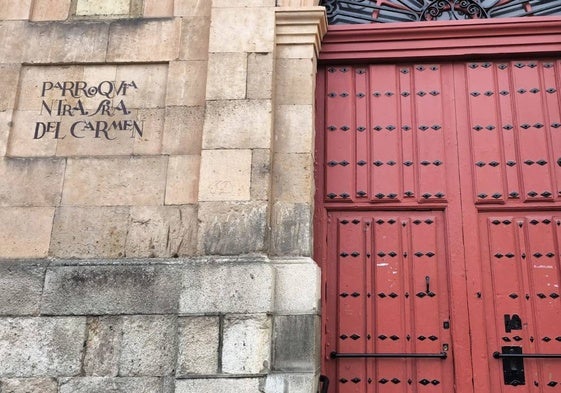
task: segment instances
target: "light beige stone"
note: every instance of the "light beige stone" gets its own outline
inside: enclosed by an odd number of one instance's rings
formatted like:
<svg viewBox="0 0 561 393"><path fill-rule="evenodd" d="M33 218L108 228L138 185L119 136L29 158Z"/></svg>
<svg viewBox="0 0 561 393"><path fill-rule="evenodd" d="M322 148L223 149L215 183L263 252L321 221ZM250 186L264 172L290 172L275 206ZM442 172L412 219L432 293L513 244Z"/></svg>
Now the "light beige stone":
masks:
<svg viewBox="0 0 561 393"><path fill-rule="evenodd" d="M82 16L103 15L128 15L130 11L130 0L77 0L76 7L76 15Z"/></svg>
<svg viewBox="0 0 561 393"><path fill-rule="evenodd" d="M275 265L276 274L275 309L278 313L299 314L309 313L314 314L318 312L320 305L321 283L321 271L311 258L302 258L302 260L296 260L292 263L280 263Z"/></svg>
<svg viewBox="0 0 561 393"><path fill-rule="evenodd" d="M198 201L198 192L200 165L200 156L189 156L170 156L168 165L167 176L165 200L165 205L174 205L193 204Z"/></svg>
<svg viewBox="0 0 561 393"><path fill-rule="evenodd" d="M272 52L274 47L275 39L275 7L257 7L253 8L247 8L240 12L240 8L213 8L210 32L209 47L210 52Z"/></svg>
<svg viewBox="0 0 561 393"><path fill-rule="evenodd" d="M168 85L166 103L169 106L199 106L204 105L205 101L207 66L207 61L174 61L169 64Z"/></svg>
<svg viewBox="0 0 561 393"><path fill-rule="evenodd" d="M315 84L314 80L315 74L315 62L311 59L277 59L275 72L276 78L276 103L280 105L285 104L304 104L313 105L315 100Z"/></svg>
<svg viewBox="0 0 561 393"><path fill-rule="evenodd" d="M271 171L271 149L254 149L252 155L251 193L251 200L270 200L271 184L271 179L270 175Z"/></svg>
<svg viewBox="0 0 561 393"><path fill-rule="evenodd" d="M251 161L252 155L251 150L203 150L202 154L201 169L201 176L199 194L199 201L246 201L250 199Z"/></svg>
<svg viewBox="0 0 561 393"><path fill-rule="evenodd" d="M234 392L255 393L259 393L263 392L260 378L210 378L208 379L178 379L176 382L176 386L175 393L230 393Z"/></svg>
<svg viewBox="0 0 561 393"><path fill-rule="evenodd" d="M0 0L0 20L25 20L29 19L30 11L32 0L20 0L16 1L12 0Z"/></svg>
<svg viewBox="0 0 561 393"><path fill-rule="evenodd" d="M129 207L59 207L56 212L53 225L51 245L49 254L54 257L65 258L117 258L125 256L125 245L129 212Z"/></svg>
<svg viewBox="0 0 561 393"><path fill-rule="evenodd" d="M316 50L313 44L309 43L310 44L289 45L291 44L281 45L277 45L275 54L277 59L286 59L290 58L295 59L312 59L316 54Z"/></svg>
<svg viewBox="0 0 561 393"><path fill-rule="evenodd" d="M216 8L231 8L234 4L238 7L275 7L275 0L238 0L234 3L228 0L212 0L212 6Z"/></svg>
<svg viewBox="0 0 561 393"><path fill-rule="evenodd" d="M7 155L15 157L46 157L56 155L57 141L54 131L57 127L56 123L60 121L60 117L40 115L38 116L36 111L15 111L13 114L13 120L8 143ZM52 131L43 134L39 129L36 137L35 131L38 123L48 124Z"/></svg>
<svg viewBox="0 0 561 393"><path fill-rule="evenodd" d="M202 134L204 119L205 108L200 106L194 107L189 107L179 106L177 107L170 107L166 108L163 142L162 154L186 155L200 155L202 143Z"/></svg>
<svg viewBox="0 0 561 393"><path fill-rule="evenodd" d="M0 96L0 112L10 109L14 109L18 89L17 89L21 67L20 65L14 64L0 64L0 86L2 86L2 93Z"/></svg>
<svg viewBox="0 0 561 393"><path fill-rule="evenodd" d="M143 16L147 18L160 17L172 17L174 13L174 0L144 0L144 9Z"/></svg>
<svg viewBox="0 0 561 393"><path fill-rule="evenodd" d="M210 17L192 16L184 16L182 22L180 50L180 60L207 60L208 58L209 39L210 29Z"/></svg>
<svg viewBox="0 0 561 393"><path fill-rule="evenodd" d="M273 169L273 196L275 200L286 202L301 203L312 203L314 191L313 166L313 159L311 154L291 153L278 153L274 155Z"/></svg>
<svg viewBox="0 0 561 393"><path fill-rule="evenodd" d="M179 53L179 47L180 27L181 23L179 19L162 19L158 20L143 21L141 24L137 21L125 21L115 22L111 24L109 36L109 44L107 47L107 61L143 62L157 62L170 61L176 59Z"/></svg>
<svg viewBox="0 0 561 393"><path fill-rule="evenodd" d="M7 151L8 139L9 131L12 118L12 111L0 111L0 157L5 156Z"/></svg>
<svg viewBox="0 0 561 393"><path fill-rule="evenodd" d="M231 100L227 101L212 101L207 103L206 117L204 126L203 139L203 148L209 149L228 148L270 148L271 140L272 114L271 101L267 100Z"/></svg>
<svg viewBox="0 0 561 393"><path fill-rule="evenodd" d="M126 257L173 257L194 255L196 251L197 233L197 211L195 206L184 206L144 207L131 207L130 214L130 220L126 243Z"/></svg>
<svg viewBox="0 0 561 393"><path fill-rule="evenodd" d="M58 206L62 190L62 184L65 165L65 161L58 159L0 159L0 194L0 206Z"/></svg>
<svg viewBox="0 0 561 393"><path fill-rule="evenodd" d="M210 16L212 1L210 0L175 0L175 4L174 9L175 16L199 16Z"/></svg>
<svg viewBox="0 0 561 393"><path fill-rule="evenodd" d="M312 105L277 105L275 115L274 151L280 153L313 153L314 149L314 136L315 132L313 123L314 119L314 109Z"/></svg>
<svg viewBox="0 0 561 393"><path fill-rule="evenodd" d="M54 21L65 20L68 18L70 10L71 0L34 0L31 18L32 21Z"/></svg>
<svg viewBox="0 0 561 393"><path fill-rule="evenodd" d="M136 155L156 155L161 153L162 141L164 129L165 113L165 109L160 108L158 109L142 109L138 110L138 120L142 126L142 135L139 135L137 131L129 131L128 138L133 140L133 153Z"/></svg>
<svg viewBox="0 0 561 393"><path fill-rule="evenodd" d="M26 35L27 22L23 21L3 21L0 25L0 37L2 37L2 45L0 45L0 57L3 63L22 63L24 56L21 46L21 37ZM3 0L7 2L11 0Z"/></svg>
<svg viewBox="0 0 561 393"><path fill-rule="evenodd" d="M168 81L168 66L165 64L130 64L126 65L119 65L116 69L116 79L119 83L123 81L130 83L134 82L138 88L131 88L127 90L127 95L122 97L126 104L127 108L162 108L165 106L166 88Z"/></svg>
<svg viewBox="0 0 561 393"><path fill-rule="evenodd" d="M305 7L318 6L319 2L319 0L277 0L278 6L283 7Z"/></svg>
<svg viewBox="0 0 561 393"><path fill-rule="evenodd" d="M250 53L248 57L248 67L247 90L247 98L252 99L271 99L273 96L273 79L274 57L272 53Z"/></svg>
<svg viewBox="0 0 561 393"><path fill-rule="evenodd" d="M9 259L12 258L45 258L48 254L49 244L51 233L54 212L54 208L48 207L8 207L0 209L0 257Z"/></svg>
<svg viewBox="0 0 561 393"><path fill-rule="evenodd" d="M209 53L206 93L206 100L212 100L242 99L246 98L246 92L248 57L247 53Z"/></svg>
<svg viewBox="0 0 561 393"><path fill-rule="evenodd" d="M167 157L125 157L123 158L98 158L69 159L65 176L62 205L93 205L102 206L125 205L163 205L167 163Z"/></svg>
<svg viewBox="0 0 561 393"><path fill-rule="evenodd" d="M218 372L218 353L220 337L220 324L219 317L188 317L179 319L179 332L178 365L176 373L176 377L186 377L190 375L197 374L210 375Z"/></svg>

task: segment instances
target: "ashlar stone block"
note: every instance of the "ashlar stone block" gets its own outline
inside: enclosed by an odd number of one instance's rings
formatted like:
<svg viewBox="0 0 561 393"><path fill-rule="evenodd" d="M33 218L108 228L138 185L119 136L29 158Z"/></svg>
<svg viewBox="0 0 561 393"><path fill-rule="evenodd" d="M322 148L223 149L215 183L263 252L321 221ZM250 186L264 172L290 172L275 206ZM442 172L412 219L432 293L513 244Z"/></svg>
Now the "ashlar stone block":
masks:
<svg viewBox="0 0 561 393"><path fill-rule="evenodd" d="M166 108L162 153L173 155L201 155L202 136L205 108L201 106L190 107L184 106L179 106L175 107L170 107Z"/></svg>
<svg viewBox="0 0 561 393"><path fill-rule="evenodd" d="M182 22L180 49L180 60L207 60L208 57L210 26L210 16L184 16ZM197 4L210 4L210 1L205 1L197 0ZM208 12L210 15L210 6Z"/></svg>
<svg viewBox="0 0 561 393"><path fill-rule="evenodd" d="M252 99L269 99L273 98L273 78L274 58L273 53L250 53L248 57L247 94L247 98Z"/></svg>
<svg viewBox="0 0 561 393"><path fill-rule="evenodd" d="M113 15L117 16L128 15L130 11L130 0L77 0L76 7L76 15L82 16L103 15Z"/></svg>
<svg viewBox="0 0 561 393"><path fill-rule="evenodd" d="M218 373L218 356L220 337L220 321L219 317L206 317L185 317L179 319L179 346L176 376L180 378L186 377L190 375L209 375Z"/></svg>
<svg viewBox="0 0 561 393"><path fill-rule="evenodd" d="M236 149L259 148L270 148L271 142L271 130L273 122L272 115L272 106L270 100L228 100L224 101L213 101L207 103L207 107L203 139L203 148L208 149Z"/></svg>
<svg viewBox="0 0 561 393"><path fill-rule="evenodd" d="M272 296L274 281L272 266L265 263L245 263L223 262L209 260L207 263L202 263L184 267L183 282L180 300L180 313L185 314L214 313L263 313L272 311Z"/></svg>
<svg viewBox="0 0 561 393"><path fill-rule="evenodd" d="M270 196L271 186L270 182L271 180L271 154L269 149L254 149L252 155L251 193L251 199L255 201L264 200L269 200Z"/></svg>
<svg viewBox="0 0 561 393"><path fill-rule="evenodd" d="M274 150L278 153L314 153L314 137L315 133L314 126L314 109L312 105L277 105L275 109L275 133Z"/></svg>
<svg viewBox="0 0 561 393"><path fill-rule="evenodd" d="M70 12L71 0L34 0L31 18L32 21L59 21L66 20L68 17Z"/></svg>
<svg viewBox="0 0 561 393"><path fill-rule="evenodd" d="M168 86L166 102L167 106L202 106L205 102L207 67L208 63L204 60L196 60L191 61L174 61L169 63Z"/></svg>
<svg viewBox="0 0 561 393"><path fill-rule="evenodd" d="M81 317L65 317L61 318L6 318L0 319L0 365L0 375L7 377L26 377L71 376L80 374L80 366L85 335L85 325L86 319Z"/></svg>
<svg viewBox="0 0 561 393"><path fill-rule="evenodd" d="M200 156L170 156L168 166L166 187L165 202L166 205L174 205L193 204L198 202L198 192L200 165ZM192 224L196 227L198 223L194 222Z"/></svg>
<svg viewBox="0 0 561 393"><path fill-rule="evenodd" d="M0 112L6 111L6 110L14 108L17 94L17 88L21 67L20 65L14 64L0 64L0 86L2 86L3 93L0 97Z"/></svg>
<svg viewBox="0 0 561 393"><path fill-rule="evenodd" d="M267 376L264 391L264 393L283 393L287 392L294 393L304 393L317 392L318 376L316 373L272 373Z"/></svg>
<svg viewBox="0 0 561 393"><path fill-rule="evenodd" d="M237 374L248 374L267 373L271 366L270 361L271 332L272 324L271 317L255 315L253 316L226 316L224 320L223 346L222 349L222 369L224 373Z"/></svg>
<svg viewBox="0 0 561 393"><path fill-rule="evenodd" d="M46 268L46 266L36 263L19 261L13 262L3 261L0 265L0 315L30 315L37 314L39 310Z"/></svg>
<svg viewBox="0 0 561 393"><path fill-rule="evenodd" d="M276 5L275 0L238 0L235 4L239 7L271 7ZM216 8L224 8L222 7L231 8L232 6L232 2L227 0L212 0L212 6Z"/></svg>
<svg viewBox="0 0 561 393"><path fill-rule="evenodd" d="M282 314L300 314L305 313L314 314L319 312L321 287L320 270L314 261L309 258L301 258L292 260L281 260L275 264L276 275L275 288L275 311Z"/></svg>
<svg viewBox="0 0 561 393"><path fill-rule="evenodd" d="M210 16L212 1L198 0L175 0L174 4L174 8L175 16L181 16L186 17L191 16L204 17L208 17Z"/></svg>
<svg viewBox="0 0 561 393"><path fill-rule="evenodd" d="M168 314L177 312L179 296L181 289L182 278L178 268L171 266L148 266L142 265L126 266L55 266L48 269L46 277L41 310L42 314L73 315L141 314Z"/></svg>
<svg viewBox="0 0 561 393"><path fill-rule="evenodd" d="M276 103L280 105L288 105L292 104L307 105L313 105L315 100L315 73L316 65L312 59L277 59L275 71L276 81Z"/></svg>
<svg viewBox="0 0 561 393"><path fill-rule="evenodd" d="M45 258L48 254L50 240L54 213L55 208L45 207L0 207L0 242L2 246L0 253L0 257L7 259L18 258Z"/></svg>
<svg viewBox="0 0 561 393"><path fill-rule="evenodd" d="M143 16L146 18L151 18L172 17L174 12L174 0L144 0L144 9Z"/></svg>
<svg viewBox="0 0 561 393"><path fill-rule="evenodd" d="M284 202L301 203L312 203L314 192L313 165L313 159L311 154L297 153L276 153L273 159L273 195L276 200Z"/></svg>
<svg viewBox="0 0 561 393"><path fill-rule="evenodd" d="M57 209L53 225L52 237L49 254L54 257L63 258L116 258L125 256L125 247L129 209L125 207L61 207Z"/></svg>
<svg viewBox="0 0 561 393"><path fill-rule="evenodd" d="M273 368L280 371L313 372L316 370L319 363L319 351L320 323L319 316L315 315L294 315L282 316L283 315L274 317L274 336L273 359Z"/></svg>
<svg viewBox="0 0 561 393"><path fill-rule="evenodd" d="M213 8L211 22L209 44L209 52L273 52L275 41L275 8L273 3L271 7L225 8ZM218 5L213 2L213 6ZM223 39L227 37L230 39Z"/></svg>
<svg viewBox="0 0 561 393"><path fill-rule="evenodd" d="M225 100L246 99L246 86L248 75L247 71L248 67L248 55L245 53L228 53L221 52L217 53L209 53L206 95L206 100Z"/></svg>
<svg viewBox="0 0 561 393"><path fill-rule="evenodd" d="M234 392L253 393L262 393L262 378L237 378L233 379L221 378L214 378L210 379L187 379L177 380L175 393L230 393Z"/></svg>
<svg viewBox="0 0 561 393"><path fill-rule="evenodd" d="M199 190L199 201L246 201L250 199L251 164L252 156L251 150L203 150L201 161L201 178Z"/></svg>
<svg viewBox="0 0 561 393"><path fill-rule="evenodd" d="M18 1L6 0L0 0L0 20L25 20L29 19L30 11L32 0L22 0Z"/></svg>
<svg viewBox="0 0 561 393"><path fill-rule="evenodd" d="M102 376L113 377L118 375L119 371L119 361L121 350L121 342L123 331L123 324L122 317L111 316L101 317L89 317L87 323L87 337L85 349L85 354L83 362L83 369L86 376Z"/></svg>
<svg viewBox="0 0 561 393"><path fill-rule="evenodd" d="M58 393L58 385L56 379L52 378L23 378L19 379L13 378L5 379L0 380L1 393Z"/></svg>
<svg viewBox="0 0 561 393"><path fill-rule="evenodd" d="M310 205L305 203L275 202L272 208L271 249L271 254L279 256L307 256L311 255L312 247L312 209Z"/></svg>
<svg viewBox="0 0 561 393"><path fill-rule="evenodd" d="M161 378L149 377L132 378L122 377L118 378L98 377L77 377L75 378L61 378L60 383L59 393L99 393L103 392L120 393L164 393Z"/></svg>

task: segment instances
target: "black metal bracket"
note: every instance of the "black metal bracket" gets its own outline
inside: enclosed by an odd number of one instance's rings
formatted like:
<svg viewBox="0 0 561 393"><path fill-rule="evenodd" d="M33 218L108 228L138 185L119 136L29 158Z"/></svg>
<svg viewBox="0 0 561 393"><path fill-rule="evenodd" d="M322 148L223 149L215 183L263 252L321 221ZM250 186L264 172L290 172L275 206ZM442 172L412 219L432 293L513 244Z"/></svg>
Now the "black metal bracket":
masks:
<svg viewBox="0 0 561 393"><path fill-rule="evenodd" d="M554 358L561 358L561 354L535 354L513 353L501 353L497 351L493 353L493 358L497 359L514 358L545 358L549 359Z"/></svg>
<svg viewBox="0 0 561 393"><path fill-rule="evenodd" d="M493 358L498 359L502 359L503 367L503 376L504 384L507 385L514 386L525 385L524 357L528 357L528 355L522 353L522 347L518 346L502 346L502 352L497 351L493 353Z"/></svg>
<svg viewBox="0 0 561 393"><path fill-rule="evenodd" d="M443 359L441 360L447 359L447 352L443 352L431 354L415 353L338 353L334 351L330 353L330 359L343 358L424 358Z"/></svg>
<svg viewBox="0 0 561 393"><path fill-rule="evenodd" d="M328 393L329 385L329 379L328 377L324 375L320 375L319 377L319 381L322 386L320 391L317 392L319 393Z"/></svg>

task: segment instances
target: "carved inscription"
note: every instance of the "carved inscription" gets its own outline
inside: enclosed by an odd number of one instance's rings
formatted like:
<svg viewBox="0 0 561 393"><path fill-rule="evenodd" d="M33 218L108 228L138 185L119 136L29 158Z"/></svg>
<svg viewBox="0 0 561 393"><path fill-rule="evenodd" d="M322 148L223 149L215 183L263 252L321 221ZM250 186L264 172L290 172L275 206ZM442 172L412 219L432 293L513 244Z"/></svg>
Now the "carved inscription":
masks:
<svg viewBox="0 0 561 393"><path fill-rule="evenodd" d="M84 81L67 81L43 81L40 90L41 103L40 110L42 120L36 122L34 126L33 139L50 138L54 139L75 138L79 139L88 138L99 138L109 140L114 140L120 138L142 138L144 131L144 122L137 119L135 112L127 104L127 98L140 88L134 80L106 81L95 83ZM70 118L71 122L62 122L66 118Z"/></svg>

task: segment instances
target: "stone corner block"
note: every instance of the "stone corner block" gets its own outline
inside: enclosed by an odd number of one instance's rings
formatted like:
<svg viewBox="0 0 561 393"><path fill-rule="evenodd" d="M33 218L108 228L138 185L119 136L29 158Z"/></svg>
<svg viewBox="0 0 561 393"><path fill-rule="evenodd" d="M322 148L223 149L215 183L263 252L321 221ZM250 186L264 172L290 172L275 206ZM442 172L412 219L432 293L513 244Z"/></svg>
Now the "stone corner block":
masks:
<svg viewBox="0 0 561 393"><path fill-rule="evenodd" d="M312 228L313 214L311 206L306 203L296 203L276 202L272 208L271 252L273 255L286 256L290 255L299 256L307 256L311 255L312 249Z"/></svg>
<svg viewBox="0 0 561 393"><path fill-rule="evenodd" d="M283 393L287 392L294 393L316 393L318 390L318 380L319 376L315 373L297 373L293 374L287 373L272 373L267 376L264 389L264 393Z"/></svg>
<svg viewBox="0 0 561 393"><path fill-rule="evenodd" d="M118 378L96 377L78 377L74 378L60 378L60 384L59 393L99 393L103 392L120 393L164 393L161 379L153 377L131 378L122 377Z"/></svg>
<svg viewBox="0 0 561 393"><path fill-rule="evenodd" d="M319 339L320 335L320 320L318 315L289 315L287 316L275 316L273 338L274 336L273 353L273 369L280 371L313 372L318 369L320 346Z"/></svg>
<svg viewBox="0 0 561 393"><path fill-rule="evenodd" d="M218 356L220 337L220 318L216 316L196 316L179 318L178 325L179 344L176 377L182 378L191 375L210 375L218 372Z"/></svg>
<svg viewBox="0 0 561 393"><path fill-rule="evenodd" d="M237 378L233 379L225 378L212 378L210 379L182 379L176 381L176 386L175 393L230 393L234 392L253 393L261 393L262 391L261 387L263 383L263 378Z"/></svg>
<svg viewBox="0 0 561 393"><path fill-rule="evenodd" d="M252 154L250 149L245 150L203 150L201 160L201 170L200 174L201 178L199 193L199 201L248 201L250 197L251 167Z"/></svg>
<svg viewBox="0 0 561 393"><path fill-rule="evenodd" d="M183 285L180 300L180 313L187 314L214 313L265 313L272 312L273 300L274 272L269 264L259 263L214 262L210 260L208 262L196 263L183 267Z"/></svg>
<svg viewBox="0 0 561 393"><path fill-rule="evenodd" d="M29 315L38 314L40 303L46 266L18 261L12 262L0 262L0 315Z"/></svg>
<svg viewBox="0 0 561 393"><path fill-rule="evenodd" d="M320 308L321 279L320 270L314 261L309 258L301 258L301 259L274 264L276 272L275 305L275 311L279 313L318 313Z"/></svg>

